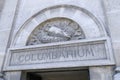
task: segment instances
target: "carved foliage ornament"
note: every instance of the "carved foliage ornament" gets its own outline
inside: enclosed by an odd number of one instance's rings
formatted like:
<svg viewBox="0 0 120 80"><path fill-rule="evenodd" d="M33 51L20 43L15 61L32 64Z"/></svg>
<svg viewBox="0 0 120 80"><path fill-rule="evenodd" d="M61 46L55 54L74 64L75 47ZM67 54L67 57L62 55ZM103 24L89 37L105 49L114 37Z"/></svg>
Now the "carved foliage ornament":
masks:
<svg viewBox="0 0 120 80"><path fill-rule="evenodd" d="M63 18L54 18L56 19L51 19L46 21L41 24L33 31L28 40L27 45L31 45L42 44L46 43L59 42L64 41L77 40L84 39L85 37L85 36L79 25L75 22L69 19Z"/></svg>

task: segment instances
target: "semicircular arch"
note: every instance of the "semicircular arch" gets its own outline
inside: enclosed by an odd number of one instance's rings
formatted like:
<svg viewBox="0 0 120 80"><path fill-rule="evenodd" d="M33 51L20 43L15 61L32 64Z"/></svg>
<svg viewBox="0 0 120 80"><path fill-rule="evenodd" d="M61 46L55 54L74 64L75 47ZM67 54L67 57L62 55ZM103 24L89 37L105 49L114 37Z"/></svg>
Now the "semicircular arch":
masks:
<svg viewBox="0 0 120 80"><path fill-rule="evenodd" d="M14 38L13 40L14 40L12 44L14 46L25 46L27 42L27 40L30 35L35 28L39 25L45 21L49 19L56 18L61 18L61 17L70 19L74 21L80 25L86 37L86 39L94 38L98 38L103 37L107 35L104 27L99 21L92 13L87 10L83 8L71 5L56 5L58 6L53 6L42 10L37 13L27 20L21 27L17 32L17 33Z"/></svg>

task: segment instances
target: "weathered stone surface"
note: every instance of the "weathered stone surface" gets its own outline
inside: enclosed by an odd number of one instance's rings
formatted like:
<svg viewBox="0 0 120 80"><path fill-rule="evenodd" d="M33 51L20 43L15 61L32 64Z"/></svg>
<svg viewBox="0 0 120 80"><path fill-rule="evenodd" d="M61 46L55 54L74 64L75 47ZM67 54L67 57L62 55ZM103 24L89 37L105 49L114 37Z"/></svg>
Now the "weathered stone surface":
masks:
<svg viewBox="0 0 120 80"><path fill-rule="evenodd" d="M120 80L120 73L118 73L114 75L114 80Z"/></svg>
<svg viewBox="0 0 120 80"><path fill-rule="evenodd" d="M113 67L109 66L102 66L98 67L90 67L89 71L90 69L90 80L113 80L113 75L114 71L113 73Z"/></svg>
<svg viewBox="0 0 120 80"><path fill-rule="evenodd" d="M2 11L4 4L4 0L0 0L0 16Z"/></svg>
<svg viewBox="0 0 120 80"><path fill-rule="evenodd" d="M81 28L85 34L86 38L86 39L97 38L105 37L109 37L107 34L111 35L112 37L115 55L116 61L117 66L120 66L119 58L120 56L120 52L119 48L120 42L120 37L119 39L120 30L119 32L120 26L119 20L120 18L120 0L103 0L105 4L105 7L101 2L102 0L53 0L39 0L35 1L27 0L6 0L5 5L3 8L3 12L1 13L0 22L0 54L4 55L8 49L9 46L11 48L27 46L26 45L29 37L33 30L41 23L51 18L58 17L63 17L71 19L78 23ZM108 40L107 45L101 47L106 49L102 51L100 51L98 49L98 53L102 53L107 52L107 55L99 54L101 56L95 57L95 59L93 56L89 57L82 57L82 59L77 59L81 61L78 63L73 62L70 64L71 63L66 64L66 62L62 62L64 63L62 64L57 65L58 68L63 67L76 67L80 66L82 60L86 60L90 59L89 61L83 62L81 66L83 65L86 66L93 66L97 65L98 61L94 62L96 63L88 62L94 58L94 59L94 60L99 59L108 59L108 62L104 63L105 62L104 60L100 61L102 66L107 65L114 65L114 59L113 57L111 44ZM96 80L112 80L111 76L112 77L110 69L108 67L103 69L99 68L95 68L92 70L96 70L96 73L100 74L99 78L94 78L95 76L91 79ZM25 54L17 55L19 52L16 53L9 56L9 57L13 56L12 61L10 65L26 64L26 62L19 63L19 61L14 62L14 59L17 60L21 59L25 61L26 60L25 56L28 54L32 54L30 53L25 53ZM13 72L7 72L7 76L6 79L9 80L20 80L20 75L18 76ZM39 60L42 70L45 66L48 70L48 68L56 68L56 67L50 64L51 67L47 67L47 65L42 65L40 61ZM68 60L77 60L75 59L77 58L72 56L72 58L68 58ZM119 74L116 74L114 79L119 79ZM26 20L28 20L28 25L23 27L22 25L27 23ZM32 66L33 69L38 69L39 64L36 68L36 66ZM10 69L14 70L14 68L21 68L21 66L14 66L16 67ZM68 6L69 4L69 8L63 7L63 3L64 4ZM35 17L38 13L39 12L43 12L43 13ZM22 68L25 68L30 69L29 65ZM27 64L28 63L34 63L33 61L32 62L28 60ZM71 64L76 64L79 66L74 66ZM109 31L109 30L107 26L109 26L110 29L110 34ZM49 58L47 62L51 62ZM86 51L90 52L89 51L86 47ZM37 58L34 57L34 59L32 57L32 60L33 60ZM58 59L55 61L60 62ZM58 5L60 5L60 8L58 8ZM106 23L108 18L108 24ZM15 56L17 56L17 59L15 59ZM47 60L43 60L44 63ZM113 63L109 63L110 60ZM52 64L56 65L56 62ZM89 11L85 13L84 12L84 11ZM32 21L29 22L30 18ZM93 73L91 76L96 74ZM79 10L81 8L84 10ZM2 59L0 63L2 64ZM53 50L53 53L56 54ZM18 77L16 79L15 75L16 76ZM79 9L77 8L75 7L79 7ZM105 12L107 13L105 16ZM106 16L107 14L107 18L106 20ZM72 49L70 49L71 51L72 53ZM35 55L39 55L37 54L33 54ZM46 9L45 14L44 12ZM92 50L91 48L88 49ZM56 51L58 50L53 49ZM35 62L38 63L38 62L39 61ZM72 9L71 7L72 4ZM93 15L95 16L90 16ZM74 54L77 55L79 54ZM22 59L21 56L22 55Z"/></svg>
<svg viewBox="0 0 120 80"><path fill-rule="evenodd" d="M6 72L4 78L5 76L5 80L20 80L21 78L21 71L18 71L14 72Z"/></svg>
<svg viewBox="0 0 120 80"><path fill-rule="evenodd" d="M0 15L0 72L1 70L3 65L1 64L3 64L4 56L6 52L7 47L8 49L8 44L7 44L9 40L10 31L12 27L13 19L15 15L14 15L16 7L17 2L16 1L18 0L11 1L13 0L5 0L7 1L3 0L0 0L0 1L2 5L0 5L1 7L2 8L4 9L1 9L0 10L2 10L1 14Z"/></svg>
<svg viewBox="0 0 120 80"><path fill-rule="evenodd" d="M112 41L114 52L116 61L116 65L119 66L120 66L120 58L119 60L120 54L120 36L119 38L120 30L119 32L120 28L119 26L120 26L119 18L120 20L120 0L103 0L105 4L105 8L106 12L105 10L107 16L108 24L110 30Z"/></svg>

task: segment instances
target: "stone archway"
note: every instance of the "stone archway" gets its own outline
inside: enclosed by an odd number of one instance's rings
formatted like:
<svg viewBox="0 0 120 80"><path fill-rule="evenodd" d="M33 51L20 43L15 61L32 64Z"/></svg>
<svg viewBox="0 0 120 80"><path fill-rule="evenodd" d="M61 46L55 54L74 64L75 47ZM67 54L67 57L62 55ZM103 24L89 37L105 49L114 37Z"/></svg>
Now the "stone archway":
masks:
<svg viewBox="0 0 120 80"><path fill-rule="evenodd" d="M105 80L107 76L107 80L112 80L112 78L110 77L112 69L112 65L114 65L113 53L112 52L109 36L108 36L104 26L103 25L94 15L87 10L82 8L71 5L57 5L59 6L55 6L44 9L34 15L23 24L23 25L18 31L12 42L12 47L9 51L5 64L4 70L6 71L10 71L19 70L17 71L26 70L32 70L39 69L44 70L42 69L62 68L66 68L71 67L69 68L76 67L89 67L91 80L95 80L96 78L92 76L98 73L99 79L96 80ZM70 22L74 23L75 25L73 26L70 25L65 27L57 26L56 21L58 21L58 23L63 23L66 21L65 25L69 23ZM76 29L74 29L76 24L78 27L77 31L78 30L80 31L81 35L75 37ZM34 38L32 37L37 38L38 42L36 43L36 39L32 39ZM8 75L15 76L8 73ZM46 43L47 44L42 44L42 43ZM99 67L94 67L94 66L98 66ZM34 45L36 44L40 44L38 45ZM101 67L99 66L104 65ZM101 74L104 73L104 75ZM38 36L40 37L35 37Z"/></svg>
<svg viewBox="0 0 120 80"><path fill-rule="evenodd" d="M86 39L93 38L99 38L107 36L107 34L105 28L101 22L99 21L98 20L94 15L87 10L82 8L70 5L58 5L60 6L55 6L48 8L45 9L39 12L34 15L23 24L23 25L18 31L16 35L13 40L14 40L12 44L17 47L18 46L25 46L26 43L29 36L36 27L37 26L43 22L49 19L56 18L67 18L72 20L78 23L81 27L86 36Z"/></svg>

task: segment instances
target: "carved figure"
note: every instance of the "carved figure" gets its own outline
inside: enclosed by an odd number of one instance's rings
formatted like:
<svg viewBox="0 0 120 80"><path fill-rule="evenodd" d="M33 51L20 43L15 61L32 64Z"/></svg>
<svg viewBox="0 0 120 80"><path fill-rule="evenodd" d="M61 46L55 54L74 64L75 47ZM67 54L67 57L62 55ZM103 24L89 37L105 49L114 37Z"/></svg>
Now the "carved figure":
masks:
<svg viewBox="0 0 120 80"><path fill-rule="evenodd" d="M28 40L28 45L33 45L43 43L47 43L58 42L63 41L76 40L83 39L84 37L84 35L82 31L78 25L78 24L74 22L67 19L63 19L61 20L57 19L57 20L54 21L54 20L50 22L45 22L47 23L43 25L43 27L38 30L35 31L30 38L29 42Z"/></svg>
<svg viewBox="0 0 120 80"><path fill-rule="evenodd" d="M66 28L68 29L63 28L65 29L58 28L60 27L52 26L48 26L44 29L46 30L43 30L41 34L39 36L39 40L44 43L57 42L62 41L66 41L70 40L72 36L75 32L75 30L73 29L67 28L67 25Z"/></svg>

